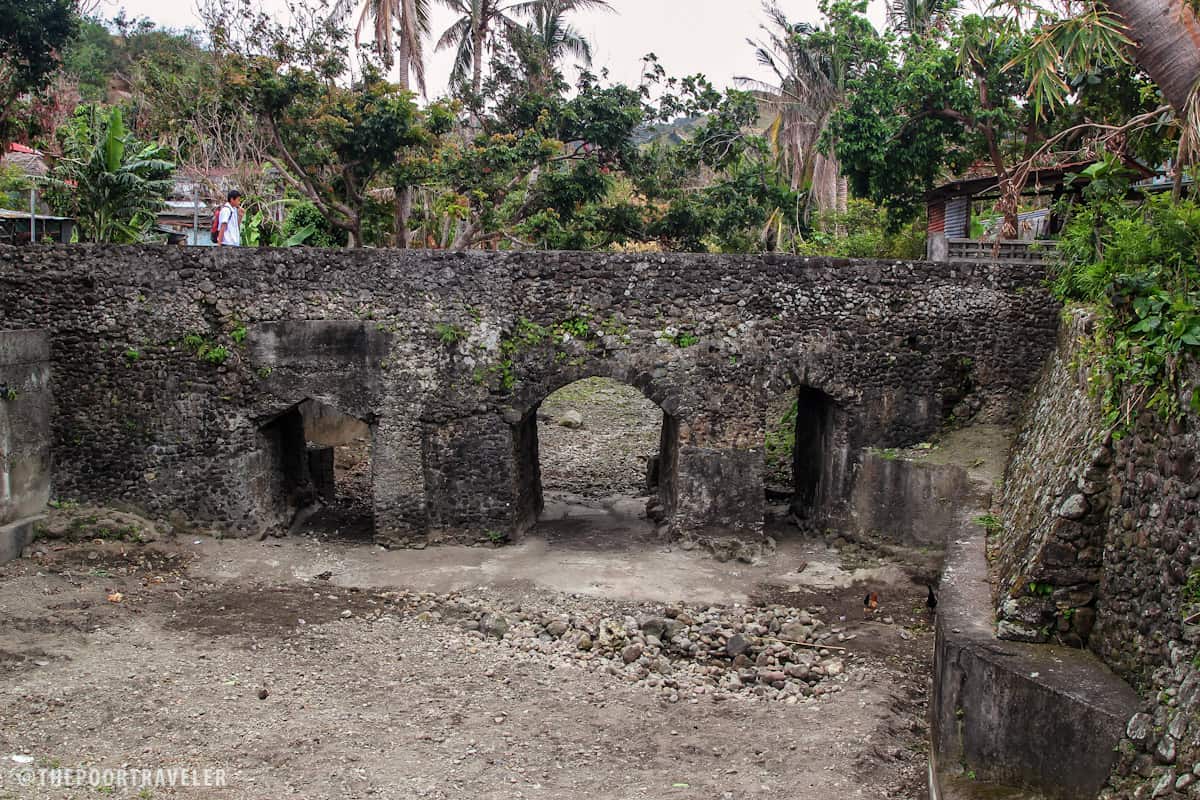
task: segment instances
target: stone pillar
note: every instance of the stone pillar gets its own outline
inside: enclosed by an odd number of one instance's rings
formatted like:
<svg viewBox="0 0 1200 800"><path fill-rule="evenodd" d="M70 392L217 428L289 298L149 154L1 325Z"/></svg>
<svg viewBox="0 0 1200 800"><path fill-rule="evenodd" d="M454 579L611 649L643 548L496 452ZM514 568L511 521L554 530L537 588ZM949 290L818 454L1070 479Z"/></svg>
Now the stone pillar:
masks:
<svg viewBox="0 0 1200 800"><path fill-rule="evenodd" d="M49 501L51 476L49 339L45 331L0 331L0 563L16 558L32 538L32 527Z"/></svg>
<svg viewBox="0 0 1200 800"><path fill-rule="evenodd" d="M429 525L425 497L425 476L422 461L423 433L416 406L391 406L373 428L371 463L376 542L385 546L402 546L424 540Z"/></svg>
<svg viewBox="0 0 1200 800"><path fill-rule="evenodd" d="M423 445L426 485L426 501L431 539L469 543L484 538L516 536L519 518L518 497L519 469L516 457L512 425L495 412L482 412L469 417L423 424Z"/></svg>
<svg viewBox="0 0 1200 800"><path fill-rule="evenodd" d="M660 483L670 485L673 501L670 506L672 535L683 538L732 538L754 541L762 537L765 510L764 463L761 419L752 412L740 418L732 408L729 416L718 424L704 417L695 417L674 427L677 435L673 460L664 448L663 465L674 462L674 469L660 474Z"/></svg>
<svg viewBox="0 0 1200 800"><path fill-rule="evenodd" d="M756 539L762 536L765 507L764 485L762 481L763 455L762 450L721 450L683 446L679 453L678 471L675 480L675 505L672 516L672 530L676 535L686 538L698 535L721 536Z"/></svg>

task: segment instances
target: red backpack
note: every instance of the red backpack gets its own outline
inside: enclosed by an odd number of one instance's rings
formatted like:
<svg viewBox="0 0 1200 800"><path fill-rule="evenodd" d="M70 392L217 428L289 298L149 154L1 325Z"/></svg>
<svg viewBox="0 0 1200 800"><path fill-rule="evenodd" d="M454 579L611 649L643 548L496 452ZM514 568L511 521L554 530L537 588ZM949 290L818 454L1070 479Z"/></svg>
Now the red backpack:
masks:
<svg viewBox="0 0 1200 800"><path fill-rule="evenodd" d="M214 210L211 225L211 242L219 244L219 234L220 224L219 220L222 206L217 206Z"/></svg>

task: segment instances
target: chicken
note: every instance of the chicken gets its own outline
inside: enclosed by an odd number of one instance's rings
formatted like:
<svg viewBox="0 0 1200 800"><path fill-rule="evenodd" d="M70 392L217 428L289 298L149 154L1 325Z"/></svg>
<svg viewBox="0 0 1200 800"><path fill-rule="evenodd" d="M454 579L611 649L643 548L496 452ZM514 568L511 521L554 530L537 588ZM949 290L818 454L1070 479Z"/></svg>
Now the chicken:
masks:
<svg viewBox="0 0 1200 800"><path fill-rule="evenodd" d="M865 596L864 603L864 618L868 618L878 609L879 603L878 592L870 592Z"/></svg>
<svg viewBox="0 0 1200 800"><path fill-rule="evenodd" d="M927 586L927 592L928 592L925 604L929 612L933 613L937 606L938 601L931 584Z"/></svg>

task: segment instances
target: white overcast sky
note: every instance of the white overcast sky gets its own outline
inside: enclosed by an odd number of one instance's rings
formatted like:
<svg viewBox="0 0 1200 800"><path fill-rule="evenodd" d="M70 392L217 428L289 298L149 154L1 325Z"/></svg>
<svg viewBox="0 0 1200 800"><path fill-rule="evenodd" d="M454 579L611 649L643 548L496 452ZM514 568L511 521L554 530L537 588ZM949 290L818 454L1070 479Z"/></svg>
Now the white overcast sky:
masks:
<svg viewBox="0 0 1200 800"><path fill-rule="evenodd" d="M759 39L763 35L759 26L765 22L761 0L609 0L615 12L583 11L573 16L574 25L594 44L594 71L607 66L613 81L637 84L643 56L654 51L669 75L680 76L703 73L718 87L732 86L735 76L766 77L756 63L747 38ZM130 17L147 17L163 26L174 28L201 27L194 0L103 0L99 13L111 18L122 6ZM452 55L445 51L438 53L427 52L429 94L434 97L444 93ZM819 22L817 0L779 0L779 5L791 21ZM454 20L451 12L435 3L433 25L435 38ZM873 0L871 16L877 27L882 27L883 0ZM284 9L284 0L245 0L268 9ZM567 78L574 78L575 70L567 70Z"/></svg>

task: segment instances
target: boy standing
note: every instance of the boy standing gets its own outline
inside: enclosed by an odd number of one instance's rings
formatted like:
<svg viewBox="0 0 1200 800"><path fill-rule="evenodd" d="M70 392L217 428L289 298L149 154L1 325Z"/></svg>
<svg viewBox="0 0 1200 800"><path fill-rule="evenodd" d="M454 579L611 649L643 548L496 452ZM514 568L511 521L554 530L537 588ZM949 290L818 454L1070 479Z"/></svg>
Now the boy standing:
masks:
<svg viewBox="0 0 1200 800"><path fill-rule="evenodd" d="M240 246L241 242L240 231L244 211L241 207L241 193L235 189L229 191L227 197L227 203L222 206L219 216L218 246Z"/></svg>

